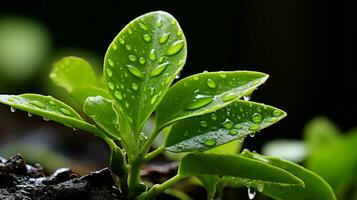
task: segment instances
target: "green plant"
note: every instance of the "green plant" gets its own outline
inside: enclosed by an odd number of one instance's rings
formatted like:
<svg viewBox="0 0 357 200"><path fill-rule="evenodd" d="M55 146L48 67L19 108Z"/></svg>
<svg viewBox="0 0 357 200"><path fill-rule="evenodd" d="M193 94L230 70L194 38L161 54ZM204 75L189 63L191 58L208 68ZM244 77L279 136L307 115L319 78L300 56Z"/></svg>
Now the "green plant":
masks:
<svg viewBox="0 0 357 200"><path fill-rule="evenodd" d="M246 150L237 156L233 150L248 135L252 135L286 117L286 112L270 106L248 101L248 98L257 87L265 82L269 75L263 73L244 71L222 72L206 72L185 78L170 86L185 64L187 51L186 39L178 23L170 14L159 11L143 15L130 22L118 35L110 45L105 56L104 67L105 88L92 70L90 64L81 58L67 57L56 63L50 77L57 85L64 87L83 108L84 112L89 119L85 120L74 109L50 96L45 96L34 94L12 95L0 95L0 102L63 124L70 127L82 129L95 134L106 142L112 151L110 166L116 177L124 199L151 199L184 178L194 176L199 178L208 192L209 199L219 198L221 189L226 185L234 187L249 186L250 198L254 196L253 188L269 196L279 199L335 199L330 187L317 175L295 164L281 159L263 156ZM140 167L166 150L175 153L188 152L179 162L178 174L161 184L151 186L142 184L140 178ZM152 134L142 133L142 127L155 110L156 126ZM164 128L168 132L165 142L155 150L148 152L154 140Z"/></svg>

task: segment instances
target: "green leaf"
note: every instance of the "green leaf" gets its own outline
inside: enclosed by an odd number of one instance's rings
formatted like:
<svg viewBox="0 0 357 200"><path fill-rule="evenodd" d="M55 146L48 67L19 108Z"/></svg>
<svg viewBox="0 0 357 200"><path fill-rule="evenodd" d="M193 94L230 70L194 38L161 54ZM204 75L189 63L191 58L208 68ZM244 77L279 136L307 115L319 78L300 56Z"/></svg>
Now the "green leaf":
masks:
<svg viewBox="0 0 357 200"><path fill-rule="evenodd" d="M74 57L66 57L55 63L50 75L51 80L58 86L65 88L77 102L82 106L87 97L92 96L100 95L107 98L110 98L110 96L106 90L97 86L99 81L97 78L95 73L90 64L84 59L78 57Z"/></svg>
<svg viewBox="0 0 357 200"><path fill-rule="evenodd" d="M296 163L303 162L307 156L308 151L307 146L303 141L288 139L290 140L284 139L276 139L278 140L273 140L268 142L263 146L262 151L263 155L274 156L279 157Z"/></svg>
<svg viewBox="0 0 357 200"><path fill-rule="evenodd" d="M215 196L217 191L217 187L221 180L221 178L217 175L199 175L201 176L197 176L197 177L200 181L205 189L206 189L208 197L207 199L214 199Z"/></svg>
<svg viewBox="0 0 357 200"><path fill-rule="evenodd" d="M184 152L198 150L203 151L211 149L236 139L242 139L249 134L252 135L256 132L273 124L285 117L286 113L283 111L273 107L257 103L240 100L236 100L236 101L223 108L211 113L178 121L177 123L173 125L165 143L166 149L172 152Z"/></svg>
<svg viewBox="0 0 357 200"><path fill-rule="evenodd" d="M177 74L179 73L185 63L187 50L185 37L178 23L173 16L165 12L159 11L146 14L139 17L130 22L118 35L111 44L106 53L104 67L104 74L110 91L119 107L128 119L135 133L139 134L142 127L145 121L152 113L160 101Z"/></svg>
<svg viewBox="0 0 357 200"><path fill-rule="evenodd" d="M212 112L226 106L236 99L240 98L244 96L249 96L257 87L265 82L268 77L267 74L257 72L241 71L236 71L234 72L207 72L191 76L184 79L175 84L168 92L163 99L156 110L157 120L157 127L161 128L169 124L179 120Z"/></svg>
<svg viewBox="0 0 357 200"><path fill-rule="evenodd" d="M187 155L180 161L179 170L179 175L184 177L187 176L215 175L236 177L252 179L265 181L277 183L286 184L303 185L303 182L301 180L290 173L277 167L252 159L234 155L229 155L206 153L192 153Z"/></svg>
<svg viewBox="0 0 357 200"><path fill-rule="evenodd" d="M331 187L319 176L313 172L306 169L292 162L284 160L277 158L266 156L262 156L258 154L247 151L243 151L242 156L256 160L269 165L277 167L286 171L294 175L300 179L305 183L305 187L293 186L295 185L274 184L264 183L264 188L263 193L275 199L292 199L296 200L315 199L334 200L336 198Z"/></svg>
<svg viewBox="0 0 357 200"><path fill-rule="evenodd" d="M84 121L78 113L70 107L61 101L57 100L50 96L46 96L35 94L24 94L20 95L0 95L0 102L8 105L15 109L19 109L40 116L44 117L46 119L58 122L70 127L75 128L82 129L93 133L100 137L103 137L103 133L94 126Z"/></svg>

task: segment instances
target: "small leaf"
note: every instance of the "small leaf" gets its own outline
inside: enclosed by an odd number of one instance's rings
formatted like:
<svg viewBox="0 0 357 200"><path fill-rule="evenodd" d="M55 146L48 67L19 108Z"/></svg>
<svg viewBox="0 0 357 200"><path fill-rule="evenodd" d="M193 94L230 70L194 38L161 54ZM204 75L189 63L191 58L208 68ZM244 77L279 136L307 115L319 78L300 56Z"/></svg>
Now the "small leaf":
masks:
<svg viewBox="0 0 357 200"><path fill-rule="evenodd" d="M99 82L94 71L89 63L84 59L77 57L69 56L71 57L66 57L55 63L50 75L51 80L53 81L55 85L65 88L77 102L82 106L87 97L92 96L100 95L104 97L109 98L110 96L106 90L97 86Z"/></svg>
<svg viewBox="0 0 357 200"><path fill-rule="evenodd" d="M172 152L184 152L198 150L203 151L211 149L236 139L242 139L248 135L254 135L256 132L273 124L285 117L286 113L283 111L273 107L257 103L239 100L236 101L223 108L211 113L206 114L181 120L173 125L165 143L166 149Z"/></svg>
<svg viewBox="0 0 357 200"><path fill-rule="evenodd" d="M277 167L252 159L234 155L229 155L206 153L192 153L185 156L180 162L179 168L179 172L178 172L180 176L189 176L212 175L227 176L245 178L265 181L277 183L286 184L303 185L303 182L298 178L286 171Z"/></svg>
<svg viewBox="0 0 357 200"><path fill-rule="evenodd" d="M160 11L149 13L136 18L123 29L114 40L108 49L105 57L104 70L105 76L110 92L113 96L116 103L123 111L127 117L135 133L139 134L142 127L145 121L153 112L177 74L179 73L185 63L187 50L185 37L178 23L173 16L165 12Z"/></svg>
<svg viewBox="0 0 357 200"><path fill-rule="evenodd" d="M277 184L271 184L265 183L263 193L275 199L292 199L297 200L314 199L335 200L336 198L331 187L319 176L316 174L292 162L284 160L277 158L266 156L262 156L258 154L247 151L243 151L242 156L249 158L254 159L263 163L280 168L294 175L300 179L305 183L305 186L303 187L291 185Z"/></svg>
<svg viewBox="0 0 357 200"><path fill-rule="evenodd" d="M273 140L268 142L264 145L262 149L262 153L265 155L279 157L296 163L303 162L307 156L308 150L306 145L303 141L295 140L289 139L291 140L283 139L276 139L278 140Z"/></svg>
<svg viewBox="0 0 357 200"><path fill-rule="evenodd" d="M37 115L44 117L46 119L58 122L70 127L81 129L91 132L95 134L100 137L103 137L103 133L94 126L84 121L78 113L70 107L62 102L53 98L54 97L34 94L23 94L21 95L0 95L0 102L8 105L13 108L22 110Z"/></svg>
<svg viewBox="0 0 357 200"><path fill-rule="evenodd" d="M257 87L265 82L268 77L266 74L257 72L239 71L233 72L219 72L203 73L188 77L178 82L171 88L169 90L156 110L157 120L157 127L161 128L176 121L191 117L196 116L215 111L233 102L233 100L243 97L245 95L250 95Z"/></svg>

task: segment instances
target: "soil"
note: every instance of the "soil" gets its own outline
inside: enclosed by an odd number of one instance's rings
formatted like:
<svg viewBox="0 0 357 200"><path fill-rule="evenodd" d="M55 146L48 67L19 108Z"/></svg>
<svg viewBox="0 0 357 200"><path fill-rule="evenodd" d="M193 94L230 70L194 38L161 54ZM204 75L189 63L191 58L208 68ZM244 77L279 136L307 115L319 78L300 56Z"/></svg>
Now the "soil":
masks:
<svg viewBox="0 0 357 200"><path fill-rule="evenodd" d="M67 200L82 200L80 199L97 200L110 199L112 200L121 199L119 190L115 186L111 172L108 168L93 172L88 175L81 177L74 173L68 168L61 168L49 176L46 176L43 169L40 165L32 165L26 164L25 160L20 155L16 155L7 160L0 157L0 200Z"/></svg>

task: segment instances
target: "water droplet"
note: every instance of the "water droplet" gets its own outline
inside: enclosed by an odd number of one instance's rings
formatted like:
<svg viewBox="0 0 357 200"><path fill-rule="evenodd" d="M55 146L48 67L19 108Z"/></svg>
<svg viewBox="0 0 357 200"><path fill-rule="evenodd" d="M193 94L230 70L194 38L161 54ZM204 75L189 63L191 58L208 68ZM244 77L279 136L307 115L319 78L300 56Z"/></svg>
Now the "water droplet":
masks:
<svg viewBox="0 0 357 200"><path fill-rule="evenodd" d="M251 98L251 96L247 95L248 96L243 96L243 98L245 101L249 101Z"/></svg>
<svg viewBox="0 0 357 200"><path fill-rule="evenodd" d="M31 101L30 104L37 107L42 109L45 108L44 104L38 101Z"/></svg>
<svg viewBox="0 0 357 200"><path fill-rule="evenodd" d="M155 88L153 87L151 87L149 88L150 92L151 97L154 93L155 91Z"/></svg>
<svg viewBox="0 0 357 200"><path fill-rule="evenodd" d="M194 76L193 79L194 80L196 81L200 79L199 78L198 76Z"/></svg>
<svg viewBox="0 0 357 200"><path fill-rule="evenodd" d="M133 62L137 61L136 60L136 56L134 55L128 55L128 59Z"/></svg>
<svg viewBox="0 0 357 200"><path fill-rule="evenodd" d="M196 98L190 105L186 107L189 110L195 110L203 107L209 104L213 101L213 98L211 97L204 97L202 98L198 98L198 99Z"/></svg>
<svg viewBox="0 0 357 200"><path fill-rule="evenodd" d="M145 58L141 57L139 59L139 63L141 64L145 64L146 61Z"/></svg>
<svg viewBox="0 0 357 200"><path fill-rule="evenodd" d="M43 120L46 121L50 121L48 118L44 117Z"/></svg>
<svg viewBox="0 0 357 200"><path fill-rule="evenodd" d="M243 127L239 124L235 124L234 127L235 129L239 130Z"/></svg>
<svg viewBox="0 0 357 200"><path fill-rule="evenodd" d="M219 76L222 78L226 78L227 76L227 75L223 73L219 73Z"/></svg>
<svg viewBox="0 0 357 200"><path fill-rule="evenodd" d="M208 125L209 124L205 121L200 121L199 124L201 127L207 127Z"/></svg>
<svg viewBox="0 0 357 200"><path fill-rule="evenodd" d="M252 124L249 128L250 131L256 131L260 129L260 125L258 124Z"/></svg>
<svg viewBox="0 0 357 200"><path fill-rule="evenodd" d="M176 21L172 19L170 22L170 25L175 25L176 22L174 22Z"/></svg>
<svg viewBox="0 0 357 200"><path fill-rule="evenodd" d="M129 103L127 102L125 102L125 107L128 108L129 108Z"/></svg>
<svg viewBox="0 0 357 200"><path fill-rule="evenodd" d="M280 116L281 114L282 116L282 112L279 110L274 110L273 112L273 116L276 117Z"/></svg>
<svg viewBox="0 0 357 200"><path fill-rule="evenodd" d="M237 95L233 93L230 93L228 94L224 96L223 96L222 100L223 102L227 102L237 98L238 96Z"/></svg>
<svg viewBox="0 0 357 200"><path fill-rule="evenodd" d="M178 75L175 76L175 79L179 79L180 77L179 73Z"/></svg>
<svg viewBox="0 0 357 200"><path fill-rule="evenodd" d="M135 67L131 65L126 65L127 68L130 73L134 76L142 79L143 77L144 79L144 74L138 69Z"/></svg>
<svg viewBox="0 0 357 200"><path fill-rule="evenodd" d="M203 142L204 145L208 147L212 147L216 145L216 139L212 138L208 139Z"/></svg>
<svg viewBox="0 0 357 200"><path fill-rule="evenodd" d="M107 64L108 62L109 66L114 67L114 63L111 59L107 59Z"/></svg>
<svg viewBox="0 0 357 200"><path fill-rule="evenodd" d="M125 47L127 51L131 51L132 48L131 45L127 44L126 43Z"/></svg>
<svg viewBox="0 0 357 200"><path fill-rule="evenodd" d="M123 98L122 93L120 91L116 91L115 90L114 95L118 100L122 100Z"/></svg>
<svg viewBox="0 0 357 200"><path fill-rule="evenodd" d="M226 119L222 124L222 125L225 129L229 129L229 130L233 128L234 124L233 122L228 119Z"/></svg>
<svg viewBox="0 0 357 200"><path fill-rule="evenodd" d="M252 188L248 187L248 197L250 200L254 199L256 195L256 191Z"/></svg>
<svg viewBox="0 0 357 200"><path fill-rule="evenodd" d="M112 48L115 50L117 50L117 46L116 43L112 43Z"/></svg>
<svg viewBox="0 0 357 200"><path fill-rule="evenodd" d="M156 24L158 28L159 26L159 28L162 27L163 23L162 24L162 20L158 20Z"/></svg>
<svg viewBox="0 0 357 200"><path fill-rule="evenodd" d="M252 116L252 122L257 124L262 122L263 118L263 116L262 115L258 113L254 113Z"/></svg>
<svg viewBox="0 0 357 200"><path fill-rule="evenodd" d="M211 88L216 88L216 84L213 80L209 78L206 83L207 83L207 86Z"/></svg>
<svg viewBox="0 0 357 200"><path fill-rule="evenodd" d="M151 35L147 34L145 34L144 33L143 38L146 42L150 42L151 40Z"/></svg>
<svg viewBox="0 0 357 200"><path fill-rule="evenodd" d="M63 108L59 108L60 112L66 115L70 116L73 114L67 109Z"/></svg>
<svg viewBox="0 0 357 200"><path fill-rule="evenodd" d="M238 134L238 131L235 129L233 129L229 131L229 135L234 135Z"/></svg>
<svg viewBox="0 0 357 200"><path fill-rule="evenodd" d="M215 113L212 113L211 116L212 121L213 120L217 120L217 117Z"/></svg>
<svg viewBox="0 0 357 200"><path fill-rule="evenodd" d="M257 188L259 192L263 192L264 188L264 182L262 181L257 181Z"/></svg>
<svg viewBox="0 0 357 200"><path fill-rule="evenodd" d="M151 99L151 105L153 105L157 100L159 96L158 94L156 95L154 95Z"/></svg>
<svg viewBox="0 0 357 200"><path fill-rule="evenodd" d="M15 111L16 113L16 108L10 107L10 111L14 113Z"/></svg>
<svg viewBox="0 0 357 200"><path fill-rule="evenodd" d="M185 44L183 40L180 40L175 42L167 49L166 54L166 55L171 56L176 54L183 48Z"/></svg>
<svg viewBox="0 0 357 200"><path fill-rule="evenodd" d="M107 84L109 89L112 90L116 89L115 88L114 84L112 82L108 82Z"/></svg>
<svg viewBox="0 0 357 200"><path fill-rule="evenodd" d="M155 49L151 49L149 53L149 59L153 61L156 60L156 53Z"/></svg>
<svg viewBox="0 0 357 200"><path fill-rule="evenodd" d="M181 36L182 35L182 31L180 30L177 31L177 36Z"/></svg>
<svg viewBox="0 0 357 200"><path fill-rule="evenodd" d="M128 28L128 33L131 34L132 34L132 29L130 28Z"/></svg>
<svg viewBox="0 0 357 200"><path fill-rule="evenodd" d="M278 121L278 118L276 117L270 117L269 120L269 122L274 123Z"/></svg>
<svg viewBox="0 0 357 200"><path fill-rule="evenodd" d="M165 57L163 57L163 56L159 58L159 63L162 63L164 61Z"/></svg>
<svg viewBox="0 0 357 200"><path fill-rule="evenodd" d="M132 89L136 91L137 91L139 87L138 86L136 83L132 83Z"/></svg>
<svg viewBox="0 0 357 200"><path fill-rule="evenodd" d="M112 72L108 67L106 70L108 77L112 77L113 73Z"/></svg>
<svg viewBox="0 0 357 200"><path fill-rule="evenodd" d="M250 133L249 136L253 138L255 135L254 131L253 133Z"/></svg>
<svg viewBox="0 0 357 200"><path fill-rule="evenodd" d="M123 45L124 43L125 45L125 40L123 38L119 38L119 43Z"/></svg>
<svg viewBox="0 0 357 200"><path fill-rule="evenodd" d="M165 62L165 63L159 65L154 69L151 71L150 76L151 77L155 77L161 74L167 67L170 63L169 62Z"/></svg>
<svg viewBox="0 0 357 200"><path fill-rule="evenodd" d="M78 130L76 128L72 127L72 130L74 131Z"/></svg>
<svg viewBox="0 0 357 200"><path fill-rule="evenodd" d="M148 29L146 25L141 22L138 23L140 28L143 30L147 31Z"/></svg>
<svg viewBox="0 0 357 200"><path fill-rule="evenodd" d="M165 33L167 34L164 34L160 37L159 42L160 44L164 44L168 39L170 35L170 33Z"/></svg>

